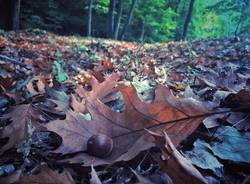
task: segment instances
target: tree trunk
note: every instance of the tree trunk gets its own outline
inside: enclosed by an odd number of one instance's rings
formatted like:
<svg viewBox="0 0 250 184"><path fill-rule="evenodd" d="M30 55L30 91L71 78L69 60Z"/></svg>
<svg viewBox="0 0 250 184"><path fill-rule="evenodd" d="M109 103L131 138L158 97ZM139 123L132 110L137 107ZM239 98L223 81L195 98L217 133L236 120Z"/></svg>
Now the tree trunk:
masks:
<svg viewBox="0 0 250 184"><path fill-rule="evenodd" d="M12 29L14 30L18 30L20 26L20 4L21 0L13 0L13 4L12 19Z"/></svg>
<svg viewBox="0 0 250 184"><path fill-rule="evenodd" d="M242 24L243 20L246 15L245 16L246 10L248 10L250 5L250 1L248 4L247 0L242 7L240 13L240 17L238 21L234 32L234 34L235 38L238 34L239 29L241 24Z"/></svg>
<svg viewBox="0 0 250 184"><path fill-rule="evenodd" d="M143 19L142 22L142 26L141 31L140 40L143 44L144 41L145 29L145 23Z"/></svg>
<svg viewBox="0 0 250 184"><path fill-rule="evenodd" d="M181 2L181 0L177 0L176 5L175 3L174 9L175 13L177 13L179 8L179 6Z"/></svg>
<svg viewBox="0 0 250 184"><path fill-rule="evenodd" d="M91 37L92 25L92 14L93 0L89 0L88 3L88 25L87 36L90 37Z"/></svg>
<svg viewBox="0 0 250 184"><path fill-rule="evenodd" d="M7 0L0 0L0 29L3 29L8 30L12 28L12 19L11 21L12 13L12 2L9 0L5 1Z"/></svg>
<svg viewBox="0 0 250 184"><path fill-rule="evenodd" d="M118 39L118 37L120 25L122 15L123 7L123 0L119 0L118 9L118 11L115 25L114 32L114 37L112 38L117 39Z"/></svg>
<svg viewBox="0 0 250 184"><path fill-rule="evenodd" d="M174 11L176 14L174 20L175 20L177 24L175 32L175 41L179 41L181 38L181 34L182 30L179 25L181 25L180 20L180 15L181 17L179 7L181 3L181 0L177 0L177 1L174 7Z"/></svg>
<svg viewBox="0 0 250 184"><path fill-rule="evenodd" d="M121 33L120 38L122 40L124 36L125 32L126 32L128 27L131 22L135 8L136 6L137 0L132 0L132 3L130 7L129 14L126 21L123 29Z"/></svg>
<svg viewBox="0 0 250 184"><path fill-rule="evenodd" d="M115 2L117 1L113 0L110 0L109 7L108 17L107 26L107 38L111 38L113 37L114 29L114 18Z"/></svg>
<svg viewBox="0 0 250 184"><path fill-rule="evenodd" d="M183 28L182 36L182 40L184 40L186 36L188 29L189 24L191 20L192 16L193 9L195 0L190 0L188 11L187 16L186 16Z"/></svg>

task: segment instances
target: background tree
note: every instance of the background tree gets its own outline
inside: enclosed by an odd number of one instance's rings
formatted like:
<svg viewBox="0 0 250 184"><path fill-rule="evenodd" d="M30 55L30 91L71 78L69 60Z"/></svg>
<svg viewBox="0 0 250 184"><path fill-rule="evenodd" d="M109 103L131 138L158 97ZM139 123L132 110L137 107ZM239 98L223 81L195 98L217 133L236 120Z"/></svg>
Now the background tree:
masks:
<svg viewBox="0 0 250 184"><path fill-rule="evenodd" d="M116 0L110 0L109 7L107 26L107 37L109 38L113 38L114 28L114 18L115 10Z"/></svg>
<svg viewBox="0 0 250 184"><path fill-rule="evenodd" d="M120 27L121 21L123 10L123 3L124 5L123 1L125 0L119 0L118 5L118 10L116 18L114 30L114 34L113 38L116 39L118 39L118 36Z"/></svg>
<svg viewBox="0 0 250 184"><path fill-rule="evenodd" d="M192 17L193 9L195 0L190 0L188 11L185 19L183 29L182 36L182 40L184 40L186 36L188 29L188 27Z"/></svg>
<svg viewBox="0 0 250 184"><path fill-rule="evenodd" d="M4 0L0 0L0 28L5 29L7 30L11 28L11 23L10 19L11 15L11 1Z"/></svg>
<svg viewBox="0 0 250 184"><path fill-rule="evenodd" d="M143 42L145 41L147 42L168 41L173 39L175 34L176 24L175 18L176 14L173 10L171 6L171 4L167 4L165 0L143 0L145 1L140 1L138 2L138 6L135 12L134 18L131 24L131 28L129 32L131 34L127 36L135 40L139 40Z"/></svg>
<svg viewBox="0 0 250 184"><path fill-rule="evenodd" d="M91 36L92 24L92 12L93 4L93 0L88 0L88 25L87 36L90 37Z"/></svg>
<svg viewBox="0 0 250 184"><path fill-rule="evenodd" d="M127 18L122 31L120 35L120 39L123 39L124 38L124 34L125 34L127 30L129 25L131 22L136 5L137 1L138 0L132 0L132 1L129 11Z"/></svg>
<svg viewBox="0 0 250 184"><path fill-rule="evenodd" d="M14 30L18 30L20 25L20 8L21 0L13 0L13 5L12 20L12 29Z"/></svg>

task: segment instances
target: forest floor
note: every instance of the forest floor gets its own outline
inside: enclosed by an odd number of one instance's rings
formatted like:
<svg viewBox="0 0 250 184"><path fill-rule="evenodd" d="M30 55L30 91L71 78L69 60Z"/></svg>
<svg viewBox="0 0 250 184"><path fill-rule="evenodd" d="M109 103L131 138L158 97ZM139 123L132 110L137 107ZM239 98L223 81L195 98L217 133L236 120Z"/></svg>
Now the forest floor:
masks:
<svg viewBox="0 0 250 184"><path fill-rule="evenodd" d="M63 37L39 30L29 30L17 32L0 32L0 183L58 183L62 184L75 183L106 183L157 183L224 183L241 184L250 182L250 52L250 37L216 39L188 42L173 42L158 44L145 44L98 39L89 39L77 37Z"/></svg>

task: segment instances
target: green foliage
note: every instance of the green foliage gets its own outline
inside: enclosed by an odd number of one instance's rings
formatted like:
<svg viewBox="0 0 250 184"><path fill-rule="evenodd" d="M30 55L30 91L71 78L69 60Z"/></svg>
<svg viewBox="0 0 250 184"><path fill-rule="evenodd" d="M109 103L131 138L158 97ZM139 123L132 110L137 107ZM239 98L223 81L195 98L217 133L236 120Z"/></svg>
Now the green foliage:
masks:
<svg viewBox="0 0 250 184"><path fill-rule="evenodd" d="M223 25L225 24L221 16L219 16L213 9L212 11L208 8L209 2L210 1L206 1L206 4L205 2L201 0L197 0L195 6L195 10L192 22L192 31L191 33L193 37L206 38L215 37L225 35L226 31L227 31L225 26Z"/></svg>
<svg viewBox="0 0 250 184"><path fill-rule="evenodd" d="M108 13L109 0L100 0L102 1L98 1L94 4L94 8L98 14L103 14L101 13L105 14Z"/></svg>
<svg viewBox="0 0 250 184"><path fill-rule="evenodd" d="M142 29L142 25L144 22L145 30L144 37L144 41L149 42L161 42L168 41L174 38L174 31L176 28L176 22L173 18L177 15L176 14L170 7L166 8L166 1L164 0L140 0L137 8L135 14L134 20L132 24L133 27L140 26L136 29L138 35L142 36L141 33Z"/></svg>
<svg viewBox="0 0 250 184"><path fill-rule="evenodd" d="M248 33L249 28L250 24L250 5L246 2L249 0L230 0L226 1L222 0L210 0L206 1L200 0L196 0L194 11L194 16L192 20L192 28L189 35L190 38L211 38L218 37L233 36L239 34L244 34Z"/></svg>
<svg viewBox="0 0 250 184"><path fill-rule="evenodd" d="M58 81L62 82L68 79L68 77L67 73L64 72L63 69L62 55L58 50L56 53L56 61L54 62L53 71L54 76L56 77Z"/></svg>
<svg viewBox="0 0 250 184"><path fill-rule="evenodd" d="M131 22L125 34L125 40L133 41L156 42L163 42L180 39L183 32L184 23L189 9L190 0L138 0ZM232 36L242 34L249 34L250 26L250 0L195 0L191 21L188 27L186 39L201 39ZM35 3L31 0L26 0L22 2L22 9L21 18L22 28L39 28L52 31L58 33L69 34L76 33L85 36L87 32L88 12L88 1L84 0L73 0L69 1L65 0L48 0L38 1ZM93 0L92 36L97 37L105 37L107 28L107 17L110 0ZM119 30L122 30L128 16L132 0L123 0L123 10ZM118 4L119 0L116 1L114 16L116 22L118 13ZM84 48L77 46L78 51L84 50Z"/></svg>

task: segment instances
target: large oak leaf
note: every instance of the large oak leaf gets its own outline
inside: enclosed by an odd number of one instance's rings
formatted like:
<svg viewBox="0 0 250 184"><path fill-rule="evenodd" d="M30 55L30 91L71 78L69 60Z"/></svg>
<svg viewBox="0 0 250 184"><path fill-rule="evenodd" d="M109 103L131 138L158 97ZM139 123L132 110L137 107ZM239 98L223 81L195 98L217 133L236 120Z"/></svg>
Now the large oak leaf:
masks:
<svg viewBox="0 0 250 184"><path fill-rule="evenodd" d="M55 151L64 153L80 151L86 150L88 140L92 135L101 134L99 133L105 134L113 138L114 144L114 148L111 155L104 159L97 158L86 153L84 153L75 158L75 161L79 162L83 162L87 165L96 165L112 163L123 160L130 160L142 151L148 149L154 145L152 138L145 133L144 128L148 128L157 131L165 130L169 134L175 145L177 145L195 130L201 122L201 118L189 119L189 117L199 115L207 112L207 109L203 107L201 103L193 99L176 99L172 94L168 88L159 85L156 90L156 98L153 104L148 104L141 101L137 95L136 90L131 87L127 87L123 85L119 85L116 89L122 93L125 104L125 111L121 113L112 111L109 107L102 103L96 94L96 90L101 93L101 97L105 96L105 91L101 92L98 85L96 85L91 92L87 92L85 97L87 101L85 105L88 111L92 116L92 120L89 121L85 119L79 114L72 111L67 111L65 120L57 120L49 123L46 127L50 130L58 133L63 139L63 144ZM105 87L108 92L114 90L112 85L109 86L107 80ZM85 94L81 92L82 98ZM184 119L186 121L180 121L180 119ZM110 80L110 84L114 83ZM168 123L161 123L163 122L170 122Z"/></svg>

